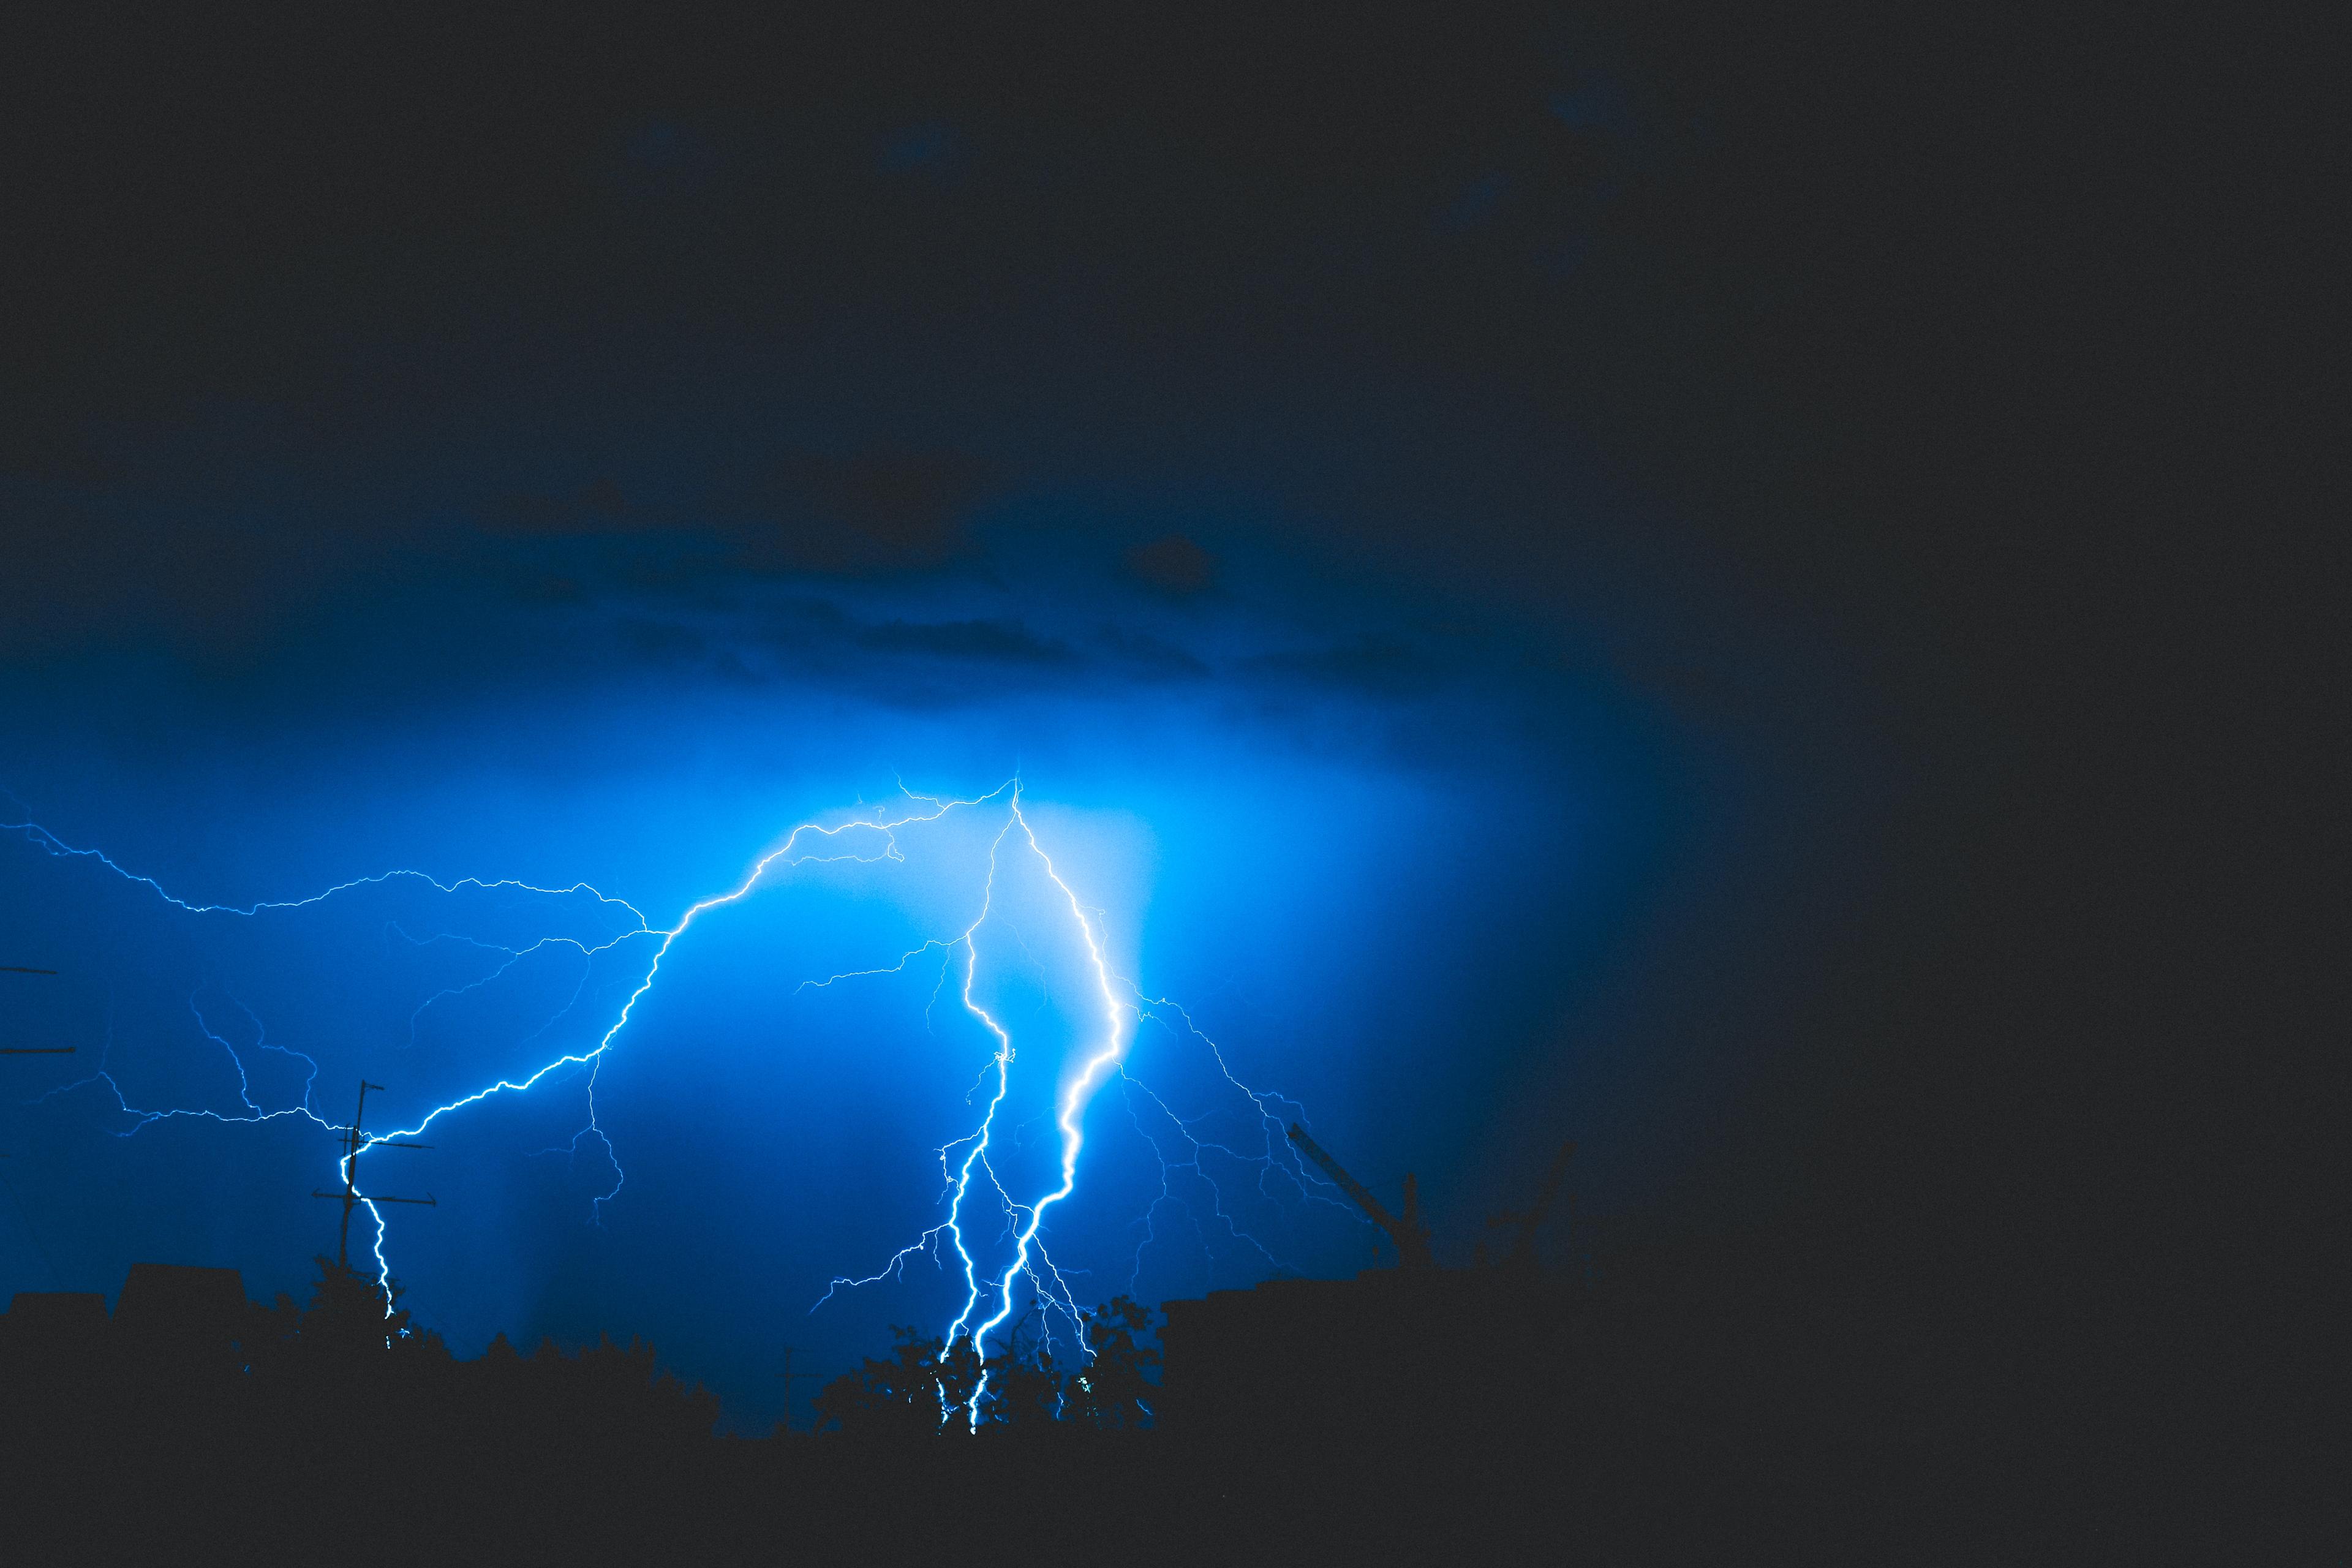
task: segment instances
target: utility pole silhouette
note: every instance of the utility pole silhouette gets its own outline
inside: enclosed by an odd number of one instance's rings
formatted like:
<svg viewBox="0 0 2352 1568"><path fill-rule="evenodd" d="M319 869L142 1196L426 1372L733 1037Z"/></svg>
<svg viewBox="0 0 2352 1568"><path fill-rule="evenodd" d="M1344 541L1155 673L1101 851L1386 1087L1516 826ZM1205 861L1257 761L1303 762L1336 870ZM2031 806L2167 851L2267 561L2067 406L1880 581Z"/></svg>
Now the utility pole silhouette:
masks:
<svg viewBox="0 0 2352 1568"><path fill-rule="evenodd" d="M388 1140L367 1140L362 1130L365 1096L370 1089L381 1091L385 1088L362 1079L353 1121L339 1141L345 1151L341 1162L345 1181L341 1194L313 1190L313 1198L339 1199L342 1205L337 1259L339 1268L348 1269L348 1234L352 1210L360 1203L397 1203L437 1207L437 1200L430 1194L423 1198L360 1194L356 1191L356 1161L360 1153L369 1148L430 1148L430 1145Z"/></svg>
<svg viewBox="0 0 2352 1568"><path fill-rule="evenodd" d="M784 1404L783 1425L787 1430L793 1429L792 1387L795 1379L808 1379L818 1375L814 1373L795 1373L792 1369L792 1360L797 1347L788 1344L782 1347L783 1352L785 1370L777 1375L784 1384Z"/></svg>
<svg viewBox="0 0 2352 1568"><path fill-rule="evenodd" d="M1558 1197L1559 1185L1576 1146L1572 1141L1561 1143L1551 1161L1533 1205L1524 1211L1504 1211L1490 1217L1486 1223L1488 1228L1517 1226L1512 1245L1502 1261L1505 1267L1524 1268L1535 1262L1534 1245L1536 1233ZM1480 1252L1485 1253L1485 1242L1480 1242Z"/></svg>
<svg viewBox="0 0 2352 1568"><path fill-rule="evenodd" d="M1410 1270L1425 1270L1434 1268L1426 1227L1421 1223L1416 1177L1409 1172L1402 1179L1403 1201L1402 1215L1390 1214L1369 1191L1306 1133L1301 1126L1293 1122L1286 1135L1377 1225L1389 1235L1398 1248L1401 1268Z"/></svg>

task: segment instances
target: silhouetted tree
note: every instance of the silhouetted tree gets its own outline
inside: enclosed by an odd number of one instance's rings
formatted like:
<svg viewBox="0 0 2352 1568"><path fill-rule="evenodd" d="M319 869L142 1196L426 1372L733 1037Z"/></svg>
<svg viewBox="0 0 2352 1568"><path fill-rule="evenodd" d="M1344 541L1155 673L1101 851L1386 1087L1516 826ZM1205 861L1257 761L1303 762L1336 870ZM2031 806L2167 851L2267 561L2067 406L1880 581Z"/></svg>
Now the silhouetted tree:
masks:
<svg viewBox="0 0 2352 1568"><path fill-rule="evenodd" d="M961 1415L977 1384L982 1364L969 1335L947 1348L939 1338L923 1338L914 1327L892 1326L897 1342L890 1361L865 1360L859 1370L840 1376L820 1392L814 1402L820 1425L857 1436L929 1436L969 1429Z"/></svg>
<svg viewBox="0 0 2352 1568"><path fill-rule="evenodd" d="M1152 1317L1150 1310L1122 1295L1087 1313L1084 1332L1093 1358L1069 1380L1066 1418L1101 1428L1147 1427L1152 1419L1149 1400L1153 1385L1146 1373L1160 1363L1160 1352L1137 1343L1137 1335L1149 1331Z"/></svg>
<svg viewBox="0 0 2352 1568"><path fill-rule="evenodd" d="M297 1330L302 1347L312 1354L334 1357L364 1355L394 1350L421 1337L410 1329L410 1312L395 1304L405 1289L394 1279L386 1283L320 1256L316 1260L320 1270L309 1304L300 1313Z"/></svg>
<svg viewBox="0 0 2352 1568"><path fill-rule="evenodd" d="M1027 1433L1052 1429L1061 1417L1066 1401L1066 1378L1055 1365L1051 1352L1041 1347L1024 1358L1016 1344L986 1363L989 1383L981 1411L985 1429Z"/></svg>
<svg viewBox="0 0 2352 1568"><path fill-rule="evenodd" d="M1139 1428L1152 1425L1150 1370L1160 1364L1160 1353L1137 1342L1151 1323L1151 1311L1121 1296L1085 1315L1082 1326L1092 1359L1076 1372L1066 1372L1042 1344L1024 1353L1017 1331L1003 1353L986 1362L986 1393L979 1406L980 1428L989 1432L1044 1433L1074 1425L1103 1429ZM965 1416L982 1369L969 1337L944 1351L940 1340L922 1338L913 1328L893 1326L897 1343L890 1360L866 1359L859 1370L834 1380L815 1398L820 1427L863 1436L916 1436L969 1430Z"/></svg>

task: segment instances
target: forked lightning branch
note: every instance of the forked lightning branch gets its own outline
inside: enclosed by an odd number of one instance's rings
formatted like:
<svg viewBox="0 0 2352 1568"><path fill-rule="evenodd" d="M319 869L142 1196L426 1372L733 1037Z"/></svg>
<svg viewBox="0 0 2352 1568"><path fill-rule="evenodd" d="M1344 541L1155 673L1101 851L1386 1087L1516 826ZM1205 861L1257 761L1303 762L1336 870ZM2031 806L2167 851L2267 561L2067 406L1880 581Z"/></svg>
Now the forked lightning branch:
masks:
<svg viewBox="0 0 2352 1568"><path fill-rule="evenodd" d="M1169 1184L1171 1168L1189 1168L1209 1185L1216 1224L1276 1263L1275 1255L1225 1210L1223 1191L1200 1158L1212 1149L1237 1169L1255 1170L1260 1194L1273 1178L1300 1197L1338 1206L1328 1184L1301 1166L1283 1131L1287 1100L1244 1085L1181 1006L1145 994L1110 964L1101 914L1083 900L1038 836L1016 778L971 798L901 794L902 807L802 823L754 862L735 887L690 904L671 925L654 926L635 905L581 882L560 889L514 880L441 879L407 868L346 881L302 897L239 906L189 901L98 850L70 846L34 821L1 825L47 854L81 860L147 889L180 915L194 920L291 918L362 889L414 880L446 896L470 890L588 899L625 914L628 926L601 942L553 935L509 948L495 971L461 990L492 984L534 952L569 946L587 959L643 950L643 966L611 1020L590 1045L550 1056L528 1072L496 1078L399 1128L370 1131L331 1121L313 1102L318 1064L301 1052L269 1043L264 1020L253 1016L257 1050L276 1051L310 1066L299 1102L268 1109L257 1100L244 1055L212 1027L191 997L200 1030L236 1064L238 1109L135 1105L103 1057L97 1071L43 1098L101 1085L132 1122L122 1137L159 1121L186 1118L235 1125L302 1117L340 1135L334 1184L368 1212L379 1282L389 1285L391 1230L383 1204L360 1183L358 1159L373 1149L461 1135L466 1110L495 1097L527 1094L566 1068L586 1069L586 1120L574 1140L594 1136L613 1153L614 1184L594 1200L598 1209L618 1193L626 1177L595 1112L595 1077L605 1056L625 1046L638 1005L661 980L665 960L709 916L785 880L798 868L832 862L906 863L901 832L964 813L992 819L985 873L971 891L971 918L874 967L807 978L801 988L827 987L897 973L932 959L993 1047L980 1084L989 1094L971 1131L938 1150L944 1217L864 1277L837 1277L812 1311L838 1291L902 1278L909 1259L925 1256L959 1275L963 1299L941 1334L949 1347L969 1338L983 1358L1026 1294L1048 1326L1056 1315L1076 1330L1079 1310L1049 1247L1051 1212L1078 1192L1087 1143L1086 1111L1115 1079L1158 1111L1157 1134L1133 1124L1160 1165L1161 1192L1139 1220L1149 1245L1160 1205L1179 1202ZM1019 1191L994 1157L1020 1041L1013 1028L983 1001L982 936L1000 915L1000 879L1015 858L1025 858L1044 878L1083 955L1087 994L1076 1007L1078 1032L1052 1107L1059 1159L1051 1175ZM1255 1136L1239 1145L1207 1139L1129 1069L1129 1049L1147 1019L1204 1051L1220 1079L1246 1100ZM1010 1252L1000 1267L982 1263L975 1226L993 1226ZM983 1373L967 1408L975 1423L988 1381Z"/></svg>

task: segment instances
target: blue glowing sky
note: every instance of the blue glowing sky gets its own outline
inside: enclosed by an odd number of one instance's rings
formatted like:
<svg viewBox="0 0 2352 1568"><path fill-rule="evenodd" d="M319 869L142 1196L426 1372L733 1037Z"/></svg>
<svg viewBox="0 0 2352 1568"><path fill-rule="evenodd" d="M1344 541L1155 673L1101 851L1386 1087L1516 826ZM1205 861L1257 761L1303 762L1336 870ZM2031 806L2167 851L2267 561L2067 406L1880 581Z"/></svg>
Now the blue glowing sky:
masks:
<svg viewBox="0 0 2352 1568"><path fill-rule="evenodd" d="M1234 1079L1273 1094L1378 1194L1417 1173L1441 1258L1459 1262L1569 1137L1580 1144L1549 1258L1591 1250L1689 1301L1782 1300L1841 1343L1873 1321L1909 1345L2005 1337L2016 1373L2099 1453L2208 1362L2140 1331L2197 1294L2157 1286L2236 1168L2230 1128L2285 1125L2245 1096L2247 1040L2294 1037L2270 894L2248 871L2247 824L2302 818L2231 793L2306 775L2265 751L2310 731L2260 699L2305 679L2273 577L2291 463L2215 489L2183 468L2258 427L2286 453L2310 407L2250 420L2243 392L2312 377L2167 375L2184 342L2273 343L2211 312L2271 300L2242 222L2184 195L2211 50L2134 63L2158 33L2077 41L1956 11L1502 5L1467 10L908 17L866 6L604 19L372 15L369 42L188 6L130 26L103 7L16 8L0 174L12 291L0 317L0 1045L75 1053L0 1057L0 1289L116 1289L135 1260L236 1266L257 1295L298 1289L334 1235L332 1138L289 1105L339 1121L362 1074L382 1128L596 1042L640 980L629 921L667 930L807 825L1019 786L1120 984L1188 1009L1200 1037L1139 1017L1122 1077L1087 1104L1080 1184L1044 1234L1076 1301L1349 1273L1379 1257L1366 1227L1244 1152L1268 1131ZM783 1344L822 1375L955 1316L962 1274L930 1257L846 1294L940 1219L940 1149L971 1133L993 1040L931 948L894 973L803 988L961 931L982 890L986 810L905 831L899 858L782 868L681 936L589 1084L573 1069L436 1120L425 1151L373 1154L385 1188L442 1200L388 1216L406 1304L455 1344L643 1332L754 1431L778 1414ZM1016 1043L997 1156L1010 1191L1054 1176L1053 1097L1097 1027L1070 923L1023 861L968 954ZM97 850L189 903L249 907L403 869L608 895L369 882L294 912L197 915L63 845Z"/></svg>
<svg viewBox="0 0 2352 1568"><path fill-rule="evenodd" d="M514 605L468 623L538 671L428 703L415 687L442 678L444 615L394 597L352 604L221 669L113 649L17 675L10 729L14 814L200 905L289 900L392 869L602 891L667 930L692 903L729 890L795 826L927 812L917 795L982 796L1018 774L1026 817L1087 910L1117 974L1186 1009L1238 1079L1304 1116L1379 1189L1414 1167L1455 1252L1549 1135L1601 1130L1577 1102L1627 1070L1608 1047L1560 1047L1580 1014L1601 1017L1632 926L1709 829L1694 782L1709 764L1670 709L1539 626L1454 609L1397 584L1221 550L1218 584L1176 595L1123 565L1125 543L1066 532L1017 537L978 572ZM387 1256L423 1320L470 1352L497 1333L571 1337L625 1323L728 1390L748 1419L773 1414L755 1374L785 1342L841 1365L906 1321L943 1327L965 1293L959 1272L919 1253L896 1278L819 1302L835 1277L871 1275L943 1217L940 1147L976 1130L992 1045L959 1002L961 959L932 950L891 973L803 987L958 935L979 908L1004 797L898 830L900 859L852 833L853 863L783 867L683 933L597 1071L593 1135L582 1068L441 1118L423 1151L372 1156L381 1190L437 1195L437 1210L387 1209ZM598 1042L645 970L650 938L586 957L636 920L591 895L436 888L414 878L350 889L304 909L193 914L100 864L15 832L0 842L11 958L66 972L12 994L11 1041L78 1045L75 1058L16 1058L6 1123L16 1202L0 1250L8 1289L108 1288L136 1258L202 1259L241 1267L257 1293L294 1288L332 1229L331 1137L298 1115L242 1126L191 1115L142 1124L122 1106L243 1117L299 1105L316 1062L315 1109L341 1122L358 1075L386 1085L370 1116L383 1129ZM1372 1261L1370 1232L1265 1158L1265 1121L1170 1010L1154 1009L1087 1117L1079 1187L1048 1226L1052 1256L1081 1303L1129 1289L1150 1300ZM1009 1191L1050 1186L1058 1074L1102 1033L1068 912L1024 856L1011 858L978 946L977 994L1016 1038L1015 1071L994 1158ZM353 712L352 668L406 671Z"/></svg>
<svg viewBox="0 0 2352 1568"><path fill-rule="evenodd" d="M1553 395L1585 255L1624 181L1678 146L1600 66L1530 56L1475 146L1360 168L1309 202L1267 196L1226 153L1132 125L1106 141L1024 105L778 107L764 79L740 110L572 105L516 131L524 226L390 204L364 243L297 225L183 307L91 286L89 320L152 324L63 355L23 398L0 479L16 579L0 637L0 816L32 828L0 833L0 961L61 972L5 978L5 1042L77 1049L0 1066L0 1289L113 1289L140 1258L236 1266L257 1295L298 1289L333 1233L331 1136L292 1105L340 1121L362 1075L383 1129L602 1041L644 974L648 938L742 878L794 828L1018 787L1119 984L1186 1010L1146 1009L1116 1078L1087 1105L1079 1185L1045 1229L1072 1297L1165 1299L1373 1262L1372 1233L1265 1154L1265 1090L1381 1194L1416 1171L1444 1257L1465 1260L1486 1215L1518 1203L1559 1138L1580 1140L1579 1201L1601 1213L1658 1201L1702 1162L1728 1099L1790 1039L1827 908L1853 922L1891 785L1845 598L1792 594L1718 517L1699 527L1596 450ZM940 1152L973 1131L995 1046L962 1002L953 951L810 991L961 932L977 909L1004 797L902 832L897 858L780 868L681 934L594 1072L569 1068L434 1121L425 1150L370 1155L373 1182L440 1205L387 1212L387 1257L419 1319L470 1354L493 1337L644 1332L753 1428L774 1416L782 1343L826 1373L956 1312L962 1275L930 1254L847 1293L942 1219ZM993 1160L1015 1195L1051 1184L1055 1093L1100 1031L1066 902L1018 856L974 944L974 995L1016 1042ZM251 907L405 869L297 910L198 914L66 846L96 850L188 904ZM1454 136L1451 111L1380 135Z"/></svg>

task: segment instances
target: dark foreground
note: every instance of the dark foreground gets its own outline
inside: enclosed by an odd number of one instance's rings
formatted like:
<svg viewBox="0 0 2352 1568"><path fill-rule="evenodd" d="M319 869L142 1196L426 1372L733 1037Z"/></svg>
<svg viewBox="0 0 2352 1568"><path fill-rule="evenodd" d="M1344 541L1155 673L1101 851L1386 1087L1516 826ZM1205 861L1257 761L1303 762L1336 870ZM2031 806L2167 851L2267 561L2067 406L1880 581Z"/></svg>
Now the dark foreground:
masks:
<svg viewBox="0 0 2352 1568"><path fill-rule="evenodd" d="M98 1562L572 1563L992 1562L1680 1562L2326 1561L2294 1486L2243 1491L2207 1477L2168 1477L2137 1452L2058 1463L2029 1443L1963 1453L1909 1445L1768 1442L1664 1433L1606 1405L1568 1406L1503 1430L1432 1429L1357 1410L1348 1426L1307 1420L1281 1434L1128 1432L906 1440L783 1434L760 1440L505 1424L480 1415L419 1423L359 1401L229 1421L159 1398L78 1418L52 1410L35 1424L18 1404L0 1451L8 1500L0 1558L11 1563Z"/></svg>
<svg viewBox="0 0 2352 1568"><path fill-rule="evenodd" d="M693 1562L997 1560L1020 1555L1066 1561L1386 1561L1475 1553L1515 1562L1591 1555L1609 1561L2008 1561L2121 1545L2141 1521L2105 1516L1998 1464L1955 1467L1896 1454L1762 1452L1601 1434L1531 1432L1508 1444L1434 1446L1408 1432L1298 1447L1136 1434L1077 1442L873 1443L807 1437L665 1445L545 1440L522 1449L477 1432L383 1433L359 1413L275 1436L151 1428L117 1440L51 1442L9 1455L10 1561L314 1561L545 1563L606 1560Z"/></svg>
<svg viewBox="0 0 2352 1568"><path fill-rule="evenodd" d="M1499 1272L1369 1273L1353 1281L1291 1281L1171 1305L1149 1429L1115 1428L1003 1403L981 1436L937 1432L938 1392L877 1361L819 1405L844 1431L714 1437L717 1400L659 1372L649 1345L454 1358L428 1334L387 1341L384 1296L331 1265L309 1309L247 1303L227 1272L140 1266L110 1317L100 1297L20 1298L0 1322L6 1416L0 1427L0 1563L355 1563L1187 1562L1952 1563L2342 1560L2321 1508L2341 1487L2315 1446L2263 1424L2168 1423L2086 1413L1965 1358L1937 1363L1914 1347L1873 1350L1851 1321L1809 1340L1751 1287L1725 1311L1694 1311L1685 1296L1576 1289ZM1100 1387L1116 1358L1109 1341L1087 1373Z"/></svg>

